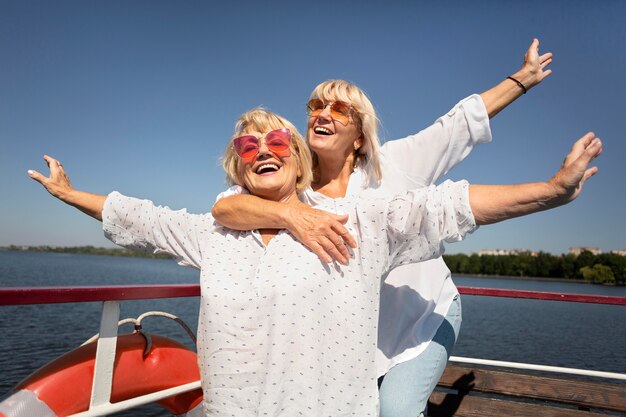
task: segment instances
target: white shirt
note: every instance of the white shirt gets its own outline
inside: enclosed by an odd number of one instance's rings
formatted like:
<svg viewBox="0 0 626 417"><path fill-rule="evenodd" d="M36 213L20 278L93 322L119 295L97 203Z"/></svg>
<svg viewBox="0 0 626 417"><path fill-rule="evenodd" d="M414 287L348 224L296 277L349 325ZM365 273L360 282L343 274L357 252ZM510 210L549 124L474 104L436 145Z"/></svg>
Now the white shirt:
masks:
<svg viewBox="0 0 626 417"><path fill-rule="evenodd" d="M280 231L266 247L257 231L235 231L219 226L210 214L196 215L155 206L151 201L129 198L115 192L108 196L103 211L103 228L107 237L117 244L169 253L182 264L201 269L201 302L198 333L198 356L204 394L205 413L209 416L308 416L313 417L378 416L377 374L375 365L380 281L394 267L439 255L443 251L442 240L457 241L476 227L469 205L467 182L446 182L440 186L404 193L388 200L370 199L333 200L327 210L349 213L348 228L359 244L349 265L326 264L285 231Z"/></svg>
<svg viewBox="0 0 626 417"><path fill-rule="evenodd" d="M350 178L345 198L354 198L358 196L388 198L402 191L428 186L434 183L468 155L475 145L492 141L488 115L480 95L474 94L460 101L445 115L436 120L434 124L416 134L399 140L389 141L382 145L380 155L382 181L378 184L371 180L371 171L358 167ZM425 350L443 321L457 292L449 270L441 257L417 264L406 265L391 272L385 281L381 290L378 348L376 361L378 377L384 375L395 365L414 358ZM303 194L303 200L313 207L330 199L310 189Z"/></svg>
<svg viewBox="0 0 626 417"><path fill-rule="evenodd" d="M480 95L474 94L460 101L445 115L437 119L434 124L416 134L399 140L389 141L382 145L380 155L382 181L378 184L371 180L371 172L359 167L350 178L345 198L354 198L358 196L388 198L401 192L431 185L467 156L475 145L492 141L488 115ZM376 362L378 377L386 374L394 365L415 358L427 348L445 317L454 298L458 293L449 270L440 257L423 263L407 265L391 272L381 290L379 336ZM301 196L303 201L313 206L329 202L328 197L309 189ZM220 194L219 198L242 191L240 187L233 187L228 192Z"/></svg>

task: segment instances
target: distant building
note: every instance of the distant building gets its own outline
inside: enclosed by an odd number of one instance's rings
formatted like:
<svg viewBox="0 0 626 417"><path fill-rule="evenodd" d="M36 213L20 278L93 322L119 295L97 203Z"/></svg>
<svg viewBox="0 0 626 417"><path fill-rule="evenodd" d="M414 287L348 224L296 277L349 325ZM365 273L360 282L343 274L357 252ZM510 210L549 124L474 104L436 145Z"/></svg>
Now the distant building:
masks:
<svg viewBox="0 0 626 417"><path fill-rule="evenodd" d="M492 256L515 255L520 255L527 254L533 256L538 256L538 252L520 249L513 249L509 250L501 249L486 249L479 252L479 256Z"/></svg>
<svg viewBox="0 0 626 417"><path fill-rule="evenodd" d="M593 247L573 247L569 248L569 254L572 254L577 256L581 254L582 252L586 251L590 252L595 255L601 254L603 252L599 249L601 248Z"/></svg>
<svg viewBox="0 0 626 417"><path fill-rule="evenodd" d="M613 250L609 253L614 254L615 254L623 256L626 256L626 249L623 249L619 250Z"/></svg>

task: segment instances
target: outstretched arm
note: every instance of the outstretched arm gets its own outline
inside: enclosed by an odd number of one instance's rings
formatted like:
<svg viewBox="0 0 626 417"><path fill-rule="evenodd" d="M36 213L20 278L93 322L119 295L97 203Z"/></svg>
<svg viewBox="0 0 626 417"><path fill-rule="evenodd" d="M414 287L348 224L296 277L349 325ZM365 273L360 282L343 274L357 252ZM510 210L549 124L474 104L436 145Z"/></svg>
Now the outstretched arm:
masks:
<svg viewBox="0 0 626 417"><path fill-rule="evenodd" d="M432 125L416 134L403 139L386 142L382 147L383 152L393 163L395 168L403 174L392 180L405 189L413 189L420 186L427 186L435 182L465 158L472 150L474 145L491 141L489 120L523 94L524 90L514 80L506 79L494 87L480 95L473 95L461 101L449 112L441 117ZM539 41L535 38L526 53L522 68L511 76L523 84L526 90L532 88L552 73L545 68L552 62L552 52L539 56Z"/></svg>
<svg viewBox="0 0 626 417"><path fill-rule="evenodd" d="M443 253L444 248L441 241L453 242L461 240L478 225L488 224L557 207L573 201L580 193L585 181L597 172L597 167L589 168L590 162L601 154L602 142L590 132L576 142L557 173L547 182L506 186L468 185L466 181L455 182L447 181L437 187L432 186L397 195L389 204L389 210L386 216L387 225L386 230L390 247L390 261L386 268L390 270L402 264L418 262L438 256Z"/></svg>
<svg viewBox="0 0 626 417"><path fill-rule="evenodd" d="M315 209L303 203L288 204L271 201L247 194L242 194L223 198L216 202L212 210L212 215L221 224L234 230L248 230L265 228L274 229L287 229L303 244L309 248L324 262L330 262L334 259L341 263L346 263L350 256L346 246L356 247L356 242L342 223L347 222L347 215L337 215L321 210Z"/></svg>
<svg viewBox="0 0 626 417"><path fill-rule="evenodd" d="M61 163L57 160L45 154L44 158L50 170L50 176L47 177L36 171L32 170L28 170L28 175L43 186L50 194L62 201L77 208L97 220L102 221L102 212L106 198L106 196L83 192L74 189L71 185L68 177L65 172Z"/></svg>
<svg viewBox="0 0 626 417"><path fill-rule="evenodd" d="M551 74L552 70L545 68L552 62L553 54L550 52L539 55L539 40L535 38L531 44L525 55L522 68L510 76L521 83L523 87L517 84L517 82L508 78L489 90L480 95L483 101L488 114L489 118L493 118L496 114L509 105L528 90L539 84L544 79Z"/></svg>
<svg viewBox="0 0 626 417"><path fill-rule="evenodd" d="M597 167L587 167L602 152L602 144L600 139L596 137L594 133L589 132L576 142L565 159L560 169L553 178L546 182L533 183L514 185L470 185L469 192L470 205L477 224L489 224L557 207L571 202L579 195L586 180L597 172Z"/></svg>

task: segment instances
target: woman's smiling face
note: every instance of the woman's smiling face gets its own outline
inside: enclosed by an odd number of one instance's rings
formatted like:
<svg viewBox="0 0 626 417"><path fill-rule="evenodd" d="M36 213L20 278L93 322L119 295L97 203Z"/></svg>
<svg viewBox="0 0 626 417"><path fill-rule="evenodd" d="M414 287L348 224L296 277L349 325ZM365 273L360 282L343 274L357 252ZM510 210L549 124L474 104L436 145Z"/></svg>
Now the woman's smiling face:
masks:
<svg viewBox="0 0 626 417"><path fill-rule="evenodd" d="M332 117L331 105L334 101L328 101L321 112L316 115L311 115L308 120L307 138L310 148L321 158L331 157L335 158L340 155L346 158L362 145L361 132L354 120L354 115L351 115L346 124Z"/></svg>
<svg viewBox="0 0 626 417"><path fill-rule="evenodd" d="M258 154L251 159L240 159L238 164L239 172L239 178L245 188L252 194L267 199L277 201L285 201L292 198L297 198L296 187L297 178L301 175L298 159L293 152L293 145L288 145L292 152L276 152L268 147L268 134L272 135L276 130L259 131L253 130L245 130L244 136L255 136L258 140Z"/></svg>

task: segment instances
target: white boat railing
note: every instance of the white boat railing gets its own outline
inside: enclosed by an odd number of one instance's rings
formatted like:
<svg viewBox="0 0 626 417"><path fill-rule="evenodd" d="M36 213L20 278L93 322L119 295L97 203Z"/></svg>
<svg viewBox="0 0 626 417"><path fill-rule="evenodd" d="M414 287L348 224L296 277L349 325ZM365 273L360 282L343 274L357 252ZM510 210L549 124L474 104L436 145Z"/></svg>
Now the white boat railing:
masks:
<svg viewBox="0 0 626 417"><path fill-rule="evenodd" d="M596 371L573 368L550 366L524 363L493 360L451 356L448 360L452 362L471 364L485 366L491 366L503 368L527 370L566 374L601 378L621 380L626 381L626 374L601 371Z"/></svg>
<svg viewBox="0 0 626 417"><path fill-rule="evenodd" d="M5 288L0 290L0 305L40 304L101 301L103 302L92 389L89 409L67 417L99 417L129 409L196 389L200 387L200 380L118 402L111 403L112 382L117 340L121 301L162 298L191 297L200 295L199 285L189 285L167 285L92 287ZM537 299L619 305L626 306L626 297L617 297L508 290L502 290L486 288L458 287L460 294ZM626 380L626 374L520 363L452 356L449 361L455 362L514 369L531 370L621 380Z"/></svg>

